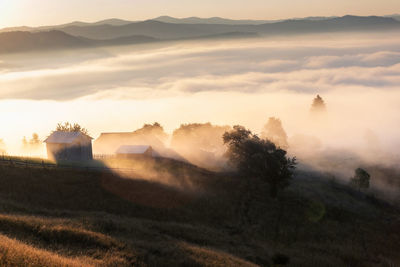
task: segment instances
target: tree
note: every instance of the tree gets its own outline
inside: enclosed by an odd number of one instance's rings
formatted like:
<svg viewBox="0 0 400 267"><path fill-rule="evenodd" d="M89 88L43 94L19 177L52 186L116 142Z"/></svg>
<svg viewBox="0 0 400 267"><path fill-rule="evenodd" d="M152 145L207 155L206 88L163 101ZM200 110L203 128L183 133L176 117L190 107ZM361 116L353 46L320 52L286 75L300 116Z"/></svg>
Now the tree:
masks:
<svg viewBox="0 0 400 267"><path fill-rule="evenodd" d="M3 140L4 139L0 139L0 154L5 154L6 152L6 146Z"/></svg>
<svg viewBox="0 0 400 267"><path fill-rule="evenodd" d="M280 119L274 117L270 117L261 134L261 138L267 139L274 143L277 146L283 149L287 149L288 147L287 135L283 127Z"/></svg>
<svg viewBox="0 0 400 267"><path fill-rule="evenodd" d="M213 125L210 123L190 123L188 124L181 124L180 128L174 130L171 143L172 147L190 147L190 151L196 148L207 151L213 151L221 149L223 146L222 140L221 138L225 132L231 129L229 126L223 126Z"/></svg>
<svg viewBox="0 0 400 267"><path fill-rule="evenodd" d="M152 124L144 124L142 128L139 129L134 131L134 133L142 135L151 136L153 136L159 139L160 141L165 142L167 139L169 134L165 133L163 126L160 123L156 122Z"/></svg>
<svg viewBox="0 0 400 267"><path fill-rule="evenodd" d="M32 138L28 141L26 137L24 136L22 140L22 145L23 149L27 152L31 152L36 150L40 148L41 142L37 133L33 133L32 136Z"/></svg>
<svg viewBox="0 0 400 267"><path fill-rule="evenodd" d="M72 124L68 122L64 122L66 123L59 123L57 124L56 131L67 132L79 132L83 134L88 135L88 130L82 127L78 124L76 123Z"/></svg>
<svg viewBox="0 0 400 267"><path fill-rule="evenodd" d="M225 126L214 125L210 123L191 123L189 124L181 124L179 128L174 130L171 140L171 147L186 159L192 163L202 167L216 170L224 166L226 162L224 155L226 151L226 146L224 145L222 137L225 132L231 130L231 127Z"/></svg>
<svg viewBox="0 0 400 267"><path fill-rule="evenodd" d="M241 126L234 126L233 130L224 134L223 137L224 144L228 145L227 155L231 164L235 166L240 173L250 178L260 179L269 185L270 193L271 197L276 198L279 191L281 191L289 185L296 165L296 159L292 158L286 157L287 152L281 148L277 148L275 144L268 140L261 139L250 131Z"/></svg>
<svg viewBox="0 0 400 267"><path fill-rule="evenodd" d="M322 113L326 111L326 105L324 101L320 95L318 94L314 99L311 108L311 112L315 114Z"/></svg>
<svg viewBox="0 0 400 267"><path fill-rule="evenodd" d="M351 185L359 190L365 189L369 188L370 182L370 174L365 170L361 168L357 168L355 171L355 174L353 178L351 178L350 183Z"/></svg>
<svg viewBox="0 0 400 267"><path fill-rule="evenodd" d="M37 133L33 133L32 136L32 137L29 142L31 144L29 145L35 146L40 145L39 135Z"/></svg>

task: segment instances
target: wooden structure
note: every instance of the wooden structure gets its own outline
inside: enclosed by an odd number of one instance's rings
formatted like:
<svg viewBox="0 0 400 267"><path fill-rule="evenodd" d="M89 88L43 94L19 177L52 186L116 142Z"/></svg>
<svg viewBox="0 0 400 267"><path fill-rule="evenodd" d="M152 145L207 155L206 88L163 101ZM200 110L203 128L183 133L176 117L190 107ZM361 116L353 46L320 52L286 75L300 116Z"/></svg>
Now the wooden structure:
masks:
<svg viewBox="0 0 400 267"><path fill-rule="evenodd" d="M102 133L94 142L93 146L95 154L114 154L122 146L135 146L148 145L161 151L164 147L164 143L155 136L151 135L140 134L133 132L116 132L114 133Z"/></svg>
<svg viewBox="0 0 400 267"><path fill-rule="evenodd" d="M84 161L93 159L92 148L92 138L91 137L80 132L72 132L54 131L44 142L46 143L48 158L52 160L59 161L63 160L72 161Z"/></svg>

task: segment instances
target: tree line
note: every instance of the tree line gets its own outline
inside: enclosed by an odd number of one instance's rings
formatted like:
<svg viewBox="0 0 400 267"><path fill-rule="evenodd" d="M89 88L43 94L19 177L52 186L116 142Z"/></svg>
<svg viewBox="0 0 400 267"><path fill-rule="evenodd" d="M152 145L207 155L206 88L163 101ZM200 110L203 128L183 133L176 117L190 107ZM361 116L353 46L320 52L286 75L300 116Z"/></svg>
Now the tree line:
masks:
<svg viewBox="0 0 400 267"><path fill-rule="evenodd" d="M214 126L209 123L201 124L197 123L187 124L182 124L180 128L174 131L172 137L171 145L175 147L180 147L180 152L195 162L200 158L193 158L193 153L196 149L218 153L217 151L224 151L223 155L227 160L229 165L238 173L247 179L255 179L262 181L268 185L271 197L276 198L280 192L290 185L290 181L293 177L297 162L296 157L287 157L288 142L288 138L280 119L275 117L270 117L259 136L242 126L235 126L232 128L228 126ZM161 124L157 123L151 124L147 124L133 133L144 135L153 135L164 142L168 136ZM358 168L350 182L351 185L361 190L369 187L369 182L370 176L364 169ZM65 122L57 124L55 131L70 132L79 132L85 135L90 135L87 129L76 123ZM326 112L326 106L325 102L319 94L314 99L312 103L310 112L313 114L320 114ZM34 133L31 139L27 140L25 136L22 141L23 148L27 150L33 150L40 147L41 142L38 135ZM5 149L4 141L0 140L0 152ZM224 146L225 150L219 149Z"/></svg>

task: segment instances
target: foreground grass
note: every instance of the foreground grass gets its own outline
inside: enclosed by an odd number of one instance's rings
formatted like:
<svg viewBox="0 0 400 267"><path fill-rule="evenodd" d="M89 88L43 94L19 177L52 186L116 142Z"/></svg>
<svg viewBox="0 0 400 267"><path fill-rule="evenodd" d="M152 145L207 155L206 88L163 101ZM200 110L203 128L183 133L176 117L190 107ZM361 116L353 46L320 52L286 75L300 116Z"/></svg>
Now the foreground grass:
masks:
<svg viewBox="0 0 400 267"><path fill-rule="evenodd" d="M277 200L270 199L262 182L247 183L245 179L227 174L218 174L204 171L195 167L171 162L142 162L143 169L157 171L160 177L155 177L153 172L151 181L121 178L118 174L68 170L24 168L0 165L0 266L272 266L271 257L276 253L286 254L290 259L289 266L395 266L400 264L398 252L400 247L400 216L396 208L384 202L324 178L322 174L302 171L298 173L291 187Z"/></svg>
<svg viewBox="0 0 400 267"><path fill-rule="evenodd" d="M0 265L3 266L69 266L73 267L86 266L96 266L83 259L74 259L60 256L54 253L49 252L45 250L35 248L31 246L25 244L16 240L11 239L1 235L0 238Z"/></svg>

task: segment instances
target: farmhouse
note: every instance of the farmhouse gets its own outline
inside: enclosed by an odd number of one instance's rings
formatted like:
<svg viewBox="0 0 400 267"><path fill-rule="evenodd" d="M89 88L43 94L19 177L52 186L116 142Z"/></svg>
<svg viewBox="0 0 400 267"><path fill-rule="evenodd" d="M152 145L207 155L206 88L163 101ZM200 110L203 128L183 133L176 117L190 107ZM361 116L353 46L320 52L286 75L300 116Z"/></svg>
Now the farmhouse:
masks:
<svg viewBox="0 0 400 267"><path fill-rule="evenodd" d="M145 154L140 152L141 151L140 147L150 147L153 152L152 157L159 157L172 159L181 161L186 162L187 160L182 157L175 151L169 148L166 148L163 141L162 141L156 136L149 134L144 134L136 132L117 132L113 133L103 133L94 141L93 148L95 154L100 155L116 155L122 157L126 157L130 158ZM119 148L122 148L130 153L122 153L125 152ZM118 155L118 151L121 152Z"/></svg>
<svg viewBox="0 0 400 267"><path fill-rule="evenodd" d="M119 147L117 151L116 152L117 157L124 158L139 158L154 157L158 157L160 156L151 146L147 145L126 145Z"/></svg>
<svg viewBox="0 0 400 267"><path fill-rule="evenodd" d="M46 143L48 158L54 160L58 161L63 160L78 161L85 160L93 160L92 149L92 138L91 137L80 132L74 132L54 131L44 142Z"/></svg>
<svg viewBox="0 0 400 267"><path fill-rule="evenodd" d="M163 142L156 137L152 135L139 134L134 132L118 132L114 133L102 133L99 138L94 141L94 154L113 154L122 146L130 146L134 145L138 146L143 145L148 145L158 150L163 150L164 146Z"/></svg>

